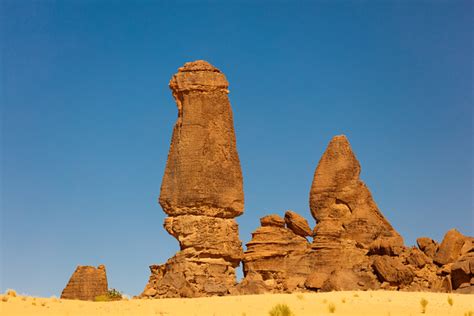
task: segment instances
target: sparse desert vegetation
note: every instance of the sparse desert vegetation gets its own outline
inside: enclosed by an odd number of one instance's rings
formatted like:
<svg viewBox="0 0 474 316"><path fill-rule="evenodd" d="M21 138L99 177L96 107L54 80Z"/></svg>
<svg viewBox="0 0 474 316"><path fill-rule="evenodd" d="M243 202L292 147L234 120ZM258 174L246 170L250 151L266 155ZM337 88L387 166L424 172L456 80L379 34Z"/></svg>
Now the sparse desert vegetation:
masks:
<svg viewBox="0 0 474 316"><path fill-rule="evenodd" d="M294 316L294 314L293 314L287 304L276 304L269 312L269 316Z"/></svg>
<svg viewBox="0 0 474 316"><path fill-rule="evenodd" d="M329 313L334 313L336 309L336 305L334 303L330 303L328 306Z"/></svg>
<svg viewBox="0 0 474 316"><path fill-rule="evenodd" d="M370 316L422 315L421 302L426 301L423 315L438 316L456 315L465 316L474 316L473 309L473 295L415 292L371 291L365 292L356 292L297 293L293 294L274 294L196 298L184 299L148 299L110 300L98 302L63 299L54 297L46 298L27 297L22 295L10 296L5 294L0 296L0 315L43 316L90 316L145 315L180 316L184 315L209 316L219 315L240 316L308 316L331 315ZM453 301L453 306L448 303L448 297ZM348 299L356 295L358 299Z"/></svg>
<svg viewBox="0 0 474 316"><path fill-rule="evenodd" d="M452 306L454 302L453 301L452 297L450 296L448 296L447 300L449 305Z"/></svg>
<svg viewBox="0 0 474 316"><path fill-rule="evenodd" d="M423 297L420 301L420 304L422 308L422 313L425 314L426 312L426 308L428 304L428 301L424 298Z"/></svg>

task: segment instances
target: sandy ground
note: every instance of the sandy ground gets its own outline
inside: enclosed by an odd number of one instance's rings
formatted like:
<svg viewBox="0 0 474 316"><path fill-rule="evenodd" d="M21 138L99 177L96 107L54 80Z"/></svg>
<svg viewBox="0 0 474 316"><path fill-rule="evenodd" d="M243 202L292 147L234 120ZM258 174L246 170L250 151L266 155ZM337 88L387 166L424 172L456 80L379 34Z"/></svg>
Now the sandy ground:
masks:
<svg viewBox="0 0 474 316"><path fill-rule="evenodd" d="M277 304L286 304L291 310L294 316L339 315L390 316L401 315L433 315L446 316L450 315L469 316L474 316L474 295L447 294L435 293L419 293L380 291L369 291L367 292L340 292L318 293L281 294L236 296L184 299L135 300L126 300L115 302L89 302L59 299L55 298L36 298L32 297L3 295L0 299L0 315L4 316L17 315L55 315L59 316L128 315L181 315L186 316L201 315L222 316L226 315L233 316L269 315L269 311ZM424 314L420 302L424 298L428 303ZM335 307L334 312L330 312L331 305ZM452 301L452 305L449 304L449 297Z"/></svg>

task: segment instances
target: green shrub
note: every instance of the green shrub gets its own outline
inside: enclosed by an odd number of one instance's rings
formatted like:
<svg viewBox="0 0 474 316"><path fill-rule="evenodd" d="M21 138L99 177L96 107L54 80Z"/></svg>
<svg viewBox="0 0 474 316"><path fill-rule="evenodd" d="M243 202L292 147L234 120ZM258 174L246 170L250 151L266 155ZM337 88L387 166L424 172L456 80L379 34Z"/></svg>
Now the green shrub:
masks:
<svg viewBox="0 0 474 316"><path fill-rule="evenodd" d="M294 316L289 307L285 304L277 304L269 311L269 315L272 316Z"/></svg>
<svg viewBox="0 0 474 316"><path fill-rule="evenodd" d="M99 302L105 302L121 300L122 299L122 295L118 290L114 289L109 289L111 290L108 290L107 294L100 295L95 297L94 301Z"/></svg>
<svg viewBox="0 0 474 316"><path fill-rule="evenodd" d="M112 300L120 300L122 299L122 295L118 290L114 289L110 289L107 294L111 301Z"/></svg>

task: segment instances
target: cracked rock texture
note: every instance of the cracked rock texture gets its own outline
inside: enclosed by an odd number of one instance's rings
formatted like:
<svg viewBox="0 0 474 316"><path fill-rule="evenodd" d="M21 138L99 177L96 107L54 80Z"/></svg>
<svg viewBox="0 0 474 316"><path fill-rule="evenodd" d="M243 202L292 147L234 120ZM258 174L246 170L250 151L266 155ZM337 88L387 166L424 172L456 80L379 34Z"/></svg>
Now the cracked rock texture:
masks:
<svg viewBox="0 0 474 316"><path fill-rule="evenodd" d="M228 82L221 71L205 61L201 60L184 64L172 78L169 84L178 108L178 118L174 127L167 163L162 183L159 202L165 212L169 217L165 219L164 228L179 241L180 251L163 265L150 265L151 277L141 297L193 297L215 295L226 295L236 284L235 269L239 264L243 255L235 217L243 214L244 202L242 174L236 144L231 106L228 97Z"/></svg>
<svg viewBox="0 0 474 316"><path fill-rule="evenodd" d="M63 299L73 299L94 301L97 296L108 294L108 285L105 266L100 264L97 268L90 266L78 266L71 277L68 283L62 292L61 297Z"/></svg>

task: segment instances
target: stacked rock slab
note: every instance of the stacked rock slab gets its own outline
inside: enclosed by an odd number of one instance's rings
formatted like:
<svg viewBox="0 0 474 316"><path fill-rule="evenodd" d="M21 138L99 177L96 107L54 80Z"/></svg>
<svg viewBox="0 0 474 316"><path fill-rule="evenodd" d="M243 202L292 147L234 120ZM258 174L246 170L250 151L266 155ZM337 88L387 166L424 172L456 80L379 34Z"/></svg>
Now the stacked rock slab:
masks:
<svg viewBox="0 0 474 316"><path fill-rule="evenodd" d="M244 255L243 264L245 278L236 288L233 294L258 294L266 292L290 292L296 289L298 285L303 283L310 270L306 256L310 244L305 237L310 235L311 231L306 220L295 212L287 211L284 219L275 214L269 215L260 219L261 225L257 230L252 233L252 239L247 245L247 250Z"/></svg>
<svg viewBox="0 0 474 316"><path fill-rule="evenodd" d="M221 71L205 61L194 61L186 64L174 75L169 84L178 108L178 118L174 127L170 149L161 188L159 202L168 217L163 224L166 230L180 242L180 251L162 266L154 265L150 267L152 274L142 296L149 297L192 297L214 295L226 295L235 284L235 269L239 264L243 254L238 233L238 226L234 218L243 213L244 203L242 176L234 132L232 111L228 96L228 82Z"/></svg>
<svg viewBox="0 0 474 316"><path fill-rule="evenodd" d="M92 302L98 296L107 294L108 290L108 286L105 265L100 265L96 268L92 266L78 266L69 281L67 285L62 292L61 298L66 299L91 300Z"/></svg>

